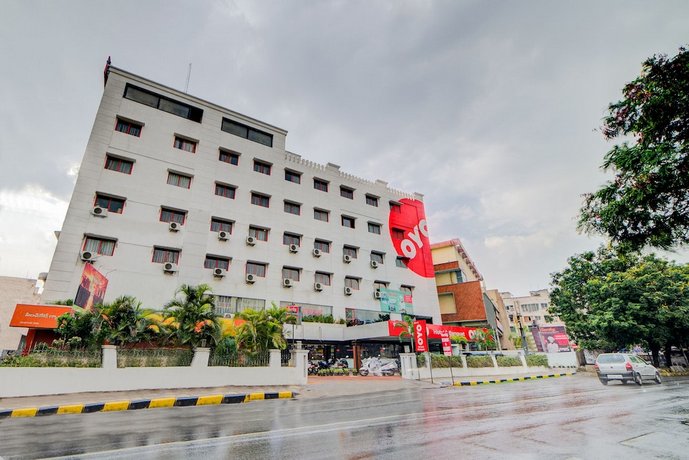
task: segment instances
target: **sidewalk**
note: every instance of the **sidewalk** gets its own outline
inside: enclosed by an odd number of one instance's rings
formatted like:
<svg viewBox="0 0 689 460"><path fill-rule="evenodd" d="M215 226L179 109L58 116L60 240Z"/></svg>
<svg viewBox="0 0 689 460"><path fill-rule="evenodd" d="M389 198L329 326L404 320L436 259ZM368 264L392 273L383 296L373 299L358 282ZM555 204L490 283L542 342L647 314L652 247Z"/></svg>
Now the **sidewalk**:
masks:
<svg viewBox="0 0 689 460"><path fill-rule="evenodd" d="M210 395L228 395L232 394L249 395L253 393L270 393L293 392L297 399L352 396L375 392L398 391L410 388L432 390L451 384L450 379L435 379L433 384L428 380L405 380L398 376L387 377L365 376L331 376L327 377L309 376L307 385L299 386L231 386L188 389L146 390L115 392L96 392L8 398L0 398L0 411L5 410L51 406L86 405L99 403L132 401L165 398L192 398ZM503 376L485 376L468 379L455 378L455 386L464 380L483 381L525 378L523 375ZM530 378L534 380L550 373L534 373Z"/></svg>

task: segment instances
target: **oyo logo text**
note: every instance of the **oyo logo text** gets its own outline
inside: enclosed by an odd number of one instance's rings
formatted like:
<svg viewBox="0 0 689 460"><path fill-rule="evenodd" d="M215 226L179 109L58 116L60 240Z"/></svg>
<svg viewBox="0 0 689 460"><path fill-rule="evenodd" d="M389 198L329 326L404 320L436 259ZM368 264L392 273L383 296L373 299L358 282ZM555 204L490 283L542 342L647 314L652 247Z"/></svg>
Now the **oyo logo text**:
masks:
<svg viewBox="0 0 689 460"><path fill-rule="evenodd" d="M414 226L413 230L405 235L407 238L403 239L400 245L401 250L404 256L410 259L415 259L417 252L417 247L421 250L424 246L421 236L422 235L428 239L428 232L426 220L422 219L418 225Z"/></svg>
<svg viewBox="0 0 689 460"><path fill-rule="evenodd" d="M415 273L426 278L434 277L433 263L431 256L428 227L423 202L406 198L400 200L400 205L391 210L389 216L389 227L393 245L398 255L403 257L404 264Z"/></svg>

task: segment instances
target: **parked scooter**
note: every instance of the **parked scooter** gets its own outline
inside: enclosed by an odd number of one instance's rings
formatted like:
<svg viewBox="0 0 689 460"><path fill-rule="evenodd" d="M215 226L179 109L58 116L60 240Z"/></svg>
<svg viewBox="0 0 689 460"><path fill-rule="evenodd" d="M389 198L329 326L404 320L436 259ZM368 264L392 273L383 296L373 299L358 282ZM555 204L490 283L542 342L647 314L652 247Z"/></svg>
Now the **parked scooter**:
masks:
<svg viewBox="0 0 689 460"><path fill-rule="evenodd" d="M391 359L386 359L384 360L379 357L370 357L362 360L362 366L359 370L359 375L366 376L370 374L376 376L391 376L398 372L399 368L395 360Z"/></svg>

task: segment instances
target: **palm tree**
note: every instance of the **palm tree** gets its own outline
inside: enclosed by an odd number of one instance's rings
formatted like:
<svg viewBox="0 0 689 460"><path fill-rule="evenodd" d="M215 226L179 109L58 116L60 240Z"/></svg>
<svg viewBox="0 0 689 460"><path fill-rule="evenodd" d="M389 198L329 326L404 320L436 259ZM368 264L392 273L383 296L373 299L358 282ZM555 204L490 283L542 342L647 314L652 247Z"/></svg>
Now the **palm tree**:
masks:
<svg viewBox="0 0 689 460"><path fill-rule="evenodd" d="M236 315L245 322L239 326L236 339L238 348L250 355L256 355L271 348L284 349L287 345L283 331L283 325L287 318L287 309L274 306L271 309L258 311L250 309L246 309Z"/></svg>
<svg viewBox="0 0 689 460"><path fill-rule="evenodd" d="M219 324L215 312L215 299L209 286L205 284L194 286L183 284L176 290L175 298L165 305L165 315L166 319L174 318L174 321L178 323L176 333L179 343L196 347L215 340L218 335Z"/></svg>
<svg viewBox="0 0 689 460"><path fill-rule="evenodd" d="M121 296L111 303L93 307L96 313L93 324L93 329L100 339L116 345L138 342L151 339L153 332L149 327L152 323L147 317L149 312L141 308L141 304L134 296Z"/></svg>
<svg viewBox="0 0 689 460"><path fill-rule="evenodd" d="M404 314L401 321L395 321L393 324L394 327L399 327L403 329L399 336L399 341L402 342L404 337L408 337L411 345L412 352L414 352L414 342L413 337L414 323L414 319L410 316Z"/></svg>

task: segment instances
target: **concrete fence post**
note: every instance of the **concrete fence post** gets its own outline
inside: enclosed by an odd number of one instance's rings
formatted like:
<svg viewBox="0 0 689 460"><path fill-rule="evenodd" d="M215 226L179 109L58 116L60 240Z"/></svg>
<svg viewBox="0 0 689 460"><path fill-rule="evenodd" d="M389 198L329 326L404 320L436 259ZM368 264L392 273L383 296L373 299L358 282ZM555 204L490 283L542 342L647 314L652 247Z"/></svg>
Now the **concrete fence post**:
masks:
<svg viewBox="0 0 689 460"><path fill-rule="evenodd" d="M281 366L281 350L277 349L270 349L269 352L270 353L269 358L269 367L272 368L280 368Z"/></svg>
<svg viewBox="0 0 689 460"><path fill-rule="evenodd" d="M102 345L102 368L111 369L117 369L117 347L113 345Z"/></svg>
<svg viewBox="0 0 689 460"><path fill-rule="evenodd" d="M191 367L197 367L199 368L204 367L208 367L210 355L210 348L204 348L195 348L191 364Z"/></svg>
<svg viewBox="0 0 689 460"><path fill-rule="evenodd" d="M524 368L528 368L528 365L526 360L525 355L523 350L519 350L519 357Z"/></svg>
<svg viewBox="0 0 689 460"><path fill-rule="evenodd" d="M462 364L463 368L466 369L468 368L466 356L462 353L461 352L460 357Z"/></svg>
<svg viewBox="0 0 689 460"><path fill-rule="evenodd" d="M298 374L302 379L301 385L307 383L308 371L308 358L309 350L303 349L293 349L291 353L292 353L292 361L296 370Z"/></svg>
<svg viewBox="0 0 689 460"><path fill-rule="evenodd" d="M492 352L490 352L490 356L493 363L494 368L498 368L499 367L497 361L495 354Z"/></svg>
<svg viewBox="0 0 689 460"><path fill-rule="evenodd" d="M415 353L400 353L400 360L401 368L400 370L402 378L407 379L418 379L419 377L417 362Z"/></svg>

